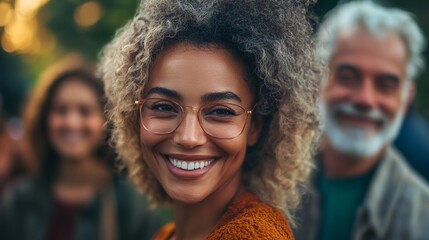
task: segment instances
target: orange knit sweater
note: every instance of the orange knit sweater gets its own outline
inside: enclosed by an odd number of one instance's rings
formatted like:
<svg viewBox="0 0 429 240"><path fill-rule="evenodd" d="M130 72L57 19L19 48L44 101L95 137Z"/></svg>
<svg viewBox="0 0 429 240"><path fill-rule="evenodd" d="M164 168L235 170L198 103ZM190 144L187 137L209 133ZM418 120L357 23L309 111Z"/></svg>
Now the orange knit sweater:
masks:
<svg viewBox="0 0 429 240"><path fill-rule="evenodd" d="M249 193L245 193L240 195L228 208L213 231L209 235L207 239L212 240L247 239L294 239L292 232L287 221L283 215L279 210L268 205L262 202L255 196ZM167 240L174 234L174 224L172 223L166 225L155 235L154 240Z"/></svg>

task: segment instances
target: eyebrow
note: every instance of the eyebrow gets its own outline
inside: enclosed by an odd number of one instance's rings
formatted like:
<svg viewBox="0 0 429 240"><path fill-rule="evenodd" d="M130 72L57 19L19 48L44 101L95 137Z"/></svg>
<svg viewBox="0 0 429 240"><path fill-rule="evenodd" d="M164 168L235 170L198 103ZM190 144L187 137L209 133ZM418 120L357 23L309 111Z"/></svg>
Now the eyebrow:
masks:
<svg viewBox="0 0 429 240"><path fill-rule="evenodd" d="M158 94L163 95L168 97L173 98L177 100L182 100L182 98L180 94L176 91L161 87L153 87L155 88L151 88L148 92L147 95L154 94Z"/></svg>
<svg viewBox="0 0 429 240"><path fill-rule="evenodd" d="M242 101L240 97L234 93L230 91L226 91L222 92L217 92L205 94L205 95L201 97L202 102L207 102L221 100L235 100L241 103Z"/></svg>
<svg viewBox="0 0 429 240"><path fill-rule="evenodd" d="M221 100L235 100L241 103L242 101L240 97L234 93L230 91L226 91L222 92L218 92L210 93L206 94L201 97L202 102L207 102ZM177 100L183 100L183 97L176 91L162 87L153 87L155 88L151 88L148 92L147 95L156 94L164 95L164 96L176 99Z"/></svg>
<svg viewBox="0 0 429 240"><path fill-rule="evenodd" d="M356 73L360 73L360 70L354 66L349 64L342 64L338 66L337 66L335 70L337 72L346 70L351 71L356 74Z"/></svg>
<svg viewBox="0 0 429 240"><path fill-rule="evenodd" d="M341 65L340 65L336 68L336 72L342 71L346 70L351 71L355 74L361 74L361 72L359 69L352 65L347 64L343 64ZM400 78L394 74L386 73L379 73L375 75L378 78L383 78L388 79L391 81L400 82Z"/></svg>
<svg viewBox="0 0 429 240"><path fill-rule="evenodd" d="M377 76L378 80L379 78L388 79L388 80L393 82L398 83L400 82L400 78L398 76L391 74L378 74Z"/></svg>

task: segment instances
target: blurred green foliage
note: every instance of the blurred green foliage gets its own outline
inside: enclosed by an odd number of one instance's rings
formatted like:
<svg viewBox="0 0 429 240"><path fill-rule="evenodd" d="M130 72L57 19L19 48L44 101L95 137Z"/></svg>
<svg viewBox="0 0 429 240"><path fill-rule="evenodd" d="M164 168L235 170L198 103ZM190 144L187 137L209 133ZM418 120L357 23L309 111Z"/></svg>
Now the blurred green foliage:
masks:
<svg viewBox="0 0 429 240"><path fill-rule="evenodd" d="M20 58L16 55L11 55L4 52L0 47L0 71L1 75L0 86L0 118L5 117L18 116L21 112L21 106L24 100L27 91L26 82L26 78Z"/></svg>
<svg viewBox="0 0 429 240"><path fill-rule="evenodd" d="M77 51L89 58L95 59L102 46L108 42L112 37L117 29L126 23L134 15L138 2L137 0L119 0L115 1L109 0L104 0L96 1L101 7L101 19L94 24L88 27L83 27L76 24L74 17L76 9L84 3L89 1L81 0L51 0L40 10L38 16L42 24L46 26L55 36L60 46L68 51Z"/></svg>

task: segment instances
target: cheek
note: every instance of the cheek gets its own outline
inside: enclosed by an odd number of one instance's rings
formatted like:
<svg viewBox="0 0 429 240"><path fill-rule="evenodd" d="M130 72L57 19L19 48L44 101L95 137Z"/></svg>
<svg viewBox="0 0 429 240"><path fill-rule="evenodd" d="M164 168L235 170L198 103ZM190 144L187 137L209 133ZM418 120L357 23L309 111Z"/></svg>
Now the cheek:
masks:
<svg viewBox="0 0 429 240"><path fill-rule="evenodd" d="M62 117L55 114L51 114L48 116L47 123L48 131L50 132L55 131L63 125L63 119Z"/></svg>
<svg viewBox="0 0 429 240"><path fill-rule="evenodd" d="M101 116L93 116L86 119L86 125L88 129L96 135L96 136L103 135L104 131L104 127L105 119Z"/></svg>
<svg viewBox="0 0 429 240"><path fill-rule="evenodd" d="M141 129L140 132L140 144L142 149L140 150L145 151L151 151L160 141L160 137L158 136L156 136L148 132L144 129Z"/></svg>
<svg viewBox="0 0 429 240"><path fill-rule="evenodd" d="M140 153L142 154L142 158L156 178L159 179L161 174L163 174L158 171L161 169L159 165L160 163L160 159L157 160L154 154L154 152L157 146L164 140L165 136L159 135L154 135L148 132L143 129L143 130L140 131Z"/></svg>
<svg viewBox="0 0 429 240"><path fill-rule="evenodd" d="M143 129L144 130L140 130L140 151L143 155L143 159L151 166L150 162L155 161L153 155L154 157L153 153L157 146L164 140L165 136L161 135L155 135L150 133Z"/></svg>
<svg viewBox="0 0 429 240"><path fill-rule="evenodd" d="M332 102L339 101L347 97L350 93L350 89L340 86L337 84L329 84L325 89L323 93L323 98L324 98L326 102Z"/></svg>
<svg viewBox="0 0 429 240"><path fill-rule="evenodd" d="M244 159L247 147L247 135L242 134L238 137L233 139L225 140L217 140L213 141L218 147L228 155L228 158L234 158L234 161L237 161L242 162Z"/></svg>
<svg viewBox="0 0 429 240"><path fill-rule="evenodd" d="M392 118L396 117L399 112L405 110L402 105L403 103L400 96L396 97L386 97L381 99L381 103L380 105L383 111L391 118Z"/></svg>

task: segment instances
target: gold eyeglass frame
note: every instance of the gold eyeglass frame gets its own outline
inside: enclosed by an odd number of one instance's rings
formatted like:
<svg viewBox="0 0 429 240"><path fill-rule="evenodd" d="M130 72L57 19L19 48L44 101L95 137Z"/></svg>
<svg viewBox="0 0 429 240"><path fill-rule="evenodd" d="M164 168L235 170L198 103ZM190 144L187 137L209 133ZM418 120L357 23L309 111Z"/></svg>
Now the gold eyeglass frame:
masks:
<svg viewBox="0 0 429 240"><path fill-rule="evenodd" d="M226 137L218 137L214 136L206 131L202 122L200 115L201 115L201 111L204 107L204 106L212 104L213 103L207 103L200 106L183 106L177 102L176 101L162 98L148 98L146 99L138 100L134 101L134 105L139 105L139 113L140 125L146 130L151 133L159 135L167 135L172 133L177 130L183 121L185 114L185 108L191 108L194 113L196 112L197 114L197 118L201 128L204 132L205 133L210 136L217 139L232 139L237 137L241 135L245 128L248 120L249 115L251 115L255 109L256 105L250 110L246 110L241 106L237 104L232 103L228 103L229 105L233 105L238 107L242 109L243 113L241 114L246 114L246 118L244 122L244 124L241 130L236 136L230 137L224 138ZM181 111L180 118L181 118L179 122L176 127L172 130L166 133L162 133L156 132L150 130L143 124L141 114L141 109L145 102L150 101L148 100L153 100L156 99L167 101L172 103L179 107Z"/></svg>

